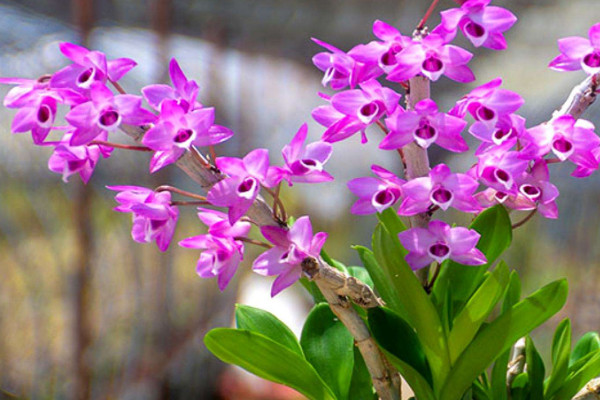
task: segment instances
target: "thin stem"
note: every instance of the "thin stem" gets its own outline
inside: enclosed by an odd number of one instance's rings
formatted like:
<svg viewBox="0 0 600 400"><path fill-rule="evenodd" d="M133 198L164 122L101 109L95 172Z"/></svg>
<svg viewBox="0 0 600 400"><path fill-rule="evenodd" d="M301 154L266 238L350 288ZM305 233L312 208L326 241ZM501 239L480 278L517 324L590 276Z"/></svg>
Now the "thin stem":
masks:
<svg viewBox="0 0 600 400"><path fill-rule="evenodd" d="M120 94L125 94L127 93L116 81L110 80L109 80L110 82Z"/></svg>
<svg viewBox="0 0 600 400"><path fill-rule="evenodd" d="M276 217L278 216L279 209L279 205L274 198L272 207L273 209L273 216ZM281 186L281 182L279 182L279 183L275 189L274 192L274 193L278 200L279 198L279 197Z"/></svg>
<svg viewBox="0 0 600 400"><path fill-rule="evenodd" d="M89 143L89 145L100 145L114 148L130 150L137 151L151 152L155 150L153 150L145 146L135 146L116 143L106 141L98 140L94 140Z"/></svg>
<svg viewBox="0 0 600 400"><path fill-rule="evenodd" d="M214 162L216 159L216 154L214 146L210 145L212 146L209 146L209 153L212 161Z"/></svg>
<svg viewBox="0 0 600 400"><path fill-rule="evenodd" d="M557 158L549 158L551 159L546 159L546 163L548 164L559 163L563 162L559 159Z"/></svg>
<svg viewBox="0 0 600 400"><path fill-rule="evenodd" d="M206 201L172 201L171 200L170 205L175 206L187 206L206 205L210 205L210 203Z"/></svg>
<svg viewBox="0 0 600 400"><path fill-rule="evenodd" d="M240 237L234 237L234 240L237 240L252 244L263 247L269 249L270 249L274 246L273 245L257 240L239 236Z"/></svg>
<svg viewBox="0 0 600 400"><path fill-rule="evenodd" d="M287 214L285 210L285 208L280 198L279 199L278 191L276 192L268 188L263 186L263 187L272 197L274 201L277 205L279 210L279 219L284 222L287 221ZM277 214L273 214L274 217L277 218Z"/></svg>
<svg viewBox="0 0 600 400"><path fill-rule="evenodd" d="M206 201L206 197L187 191L171 186L167 185L161 185L155 189L156 192L167 191L175 193L202 201Z"/></svg>
<svg viewBox="0 0 600 400"><path fill-rule="evenodd" d="M440 0L433 0L430 6L421 20L417 26L416 31L421 31L424 27L425 24L437 5L438 1Z"/></svg>
<svg viewBox="0 0 600 400"><path fill-rule="evenodd" d="M520 221L512 225L512 228L513 230L523 225L531 219L535 214L537 210L538 209L534 209L524 218Z"/></svg>
<svg viewBox="0 0 600 400"><path fill-rule="evenodd" d="M436 262L436 266L435 264L434 269L433 275L430 280L424 288L427 293L431 293L433 286L439 275L441 269L441 265L440 264Z"/></svg>

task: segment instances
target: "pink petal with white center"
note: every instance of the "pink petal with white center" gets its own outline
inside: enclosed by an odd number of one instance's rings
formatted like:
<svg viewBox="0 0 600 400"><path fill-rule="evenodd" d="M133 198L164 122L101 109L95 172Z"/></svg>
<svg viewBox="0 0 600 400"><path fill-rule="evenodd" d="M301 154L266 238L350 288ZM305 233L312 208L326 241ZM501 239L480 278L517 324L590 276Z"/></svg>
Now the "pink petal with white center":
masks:
<svg viewBox="0 0 600 400"><path fill-rule="evenodd" d="M408 80L421 72L421 65L425 59L426 55L421 44L414 44L402 50L397 56L398 62L395 68L388 73L387 79L394 82L399 82Z"/></svg>
<svg viewBox="0 0 600 400"><path fill-rule="evenodd" d="M353 89L337 93L332 97L331 102L332 106L338 111L346 115L355 115L362 106L371 101L367 98L362 90L358 89Z"/></svg>

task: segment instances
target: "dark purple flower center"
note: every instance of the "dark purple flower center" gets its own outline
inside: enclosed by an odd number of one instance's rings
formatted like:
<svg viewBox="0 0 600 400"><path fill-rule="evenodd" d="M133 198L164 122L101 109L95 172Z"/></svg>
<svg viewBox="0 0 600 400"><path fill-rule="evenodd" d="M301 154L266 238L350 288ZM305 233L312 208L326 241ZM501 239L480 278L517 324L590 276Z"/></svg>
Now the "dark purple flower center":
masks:
<svg viewBox="0 0 600 400"><path fill-rule="evenodd" d="M362 106L360 109L360 115L368 119L370 119L376 116L379 111L379 106L376 102L372 102Z"/></svg>
<svg viewBox="0 0 600 400"><path fill-rule="evenodd" d="M431 195L432 200L439 204L445 204L452 200L453 195L450 191L442 187L441 187L434 190Z"/></svg>
<svg viewBox="0 0 600 400"><path fill-rule="evenodd" d="M215 254L216 258L217 261L222 262L228 260L231 256L230 252L224 249L218 249Z"/></svg>
<svg viewBox="0 0 600 400"><path fill-rule="evenodd" d="M484 35L485 33L485 28L482 26L472 21L470 21L465 25L464 29L468 35L473 37L478 38Z"/></svg>
<svg viewBox="0 0 600 400"><path fill-rule="evenodd" d="M256 185L256 181L255 179L251 177L247 177L239 184L237 189L238 193L243 194L249 193L253 191Z"/></svg>
<svg viewBox="0 0 600 400"><path fill-rule="evenodd" d="M180 99L178 100L177 101L177 105L181 107L184 111L185 112L189 111L190 107L190 105L188 101L184 99Z"/></svg>
<svg viewBox="0 0 600 400"><path fill-rule="evenodd" d="M503 192L496 192L496 194L494 196L499 203L502 203L508 196L509 195Z"/></svg>
<svg viewBox="0 0 600 400"><path fill-rule="evenodd" d="M511 136L513 132L512 128L508 130L509 131L502 129L498 129L494 132L493 137L495 143L499 144L503 142Z"/></svg>
<svg viewBox="0 0 600 400"><path fill-rule="evenodd" d="M167 220L165 219L158 220L156 219L151 219L150 222L150 226L153 231L157 230L163 227L167 222Z"/></svg>
<svg viewBox="0 0 600 400"><path fill-rule="evenodd" d="M573 147L572 143L563 137L561 137L554 141L552 145L554 149L558 152L563 153L569 153L573 148Z"/></svg>
<svg viewBox="0 0 600 400"><path fill-rule="evenodd" d="M440 71L443 67L443 65L442 61L435 57L431 56L429 56L422 64L422 68L426 71L432 72L436 72Z"/></svg>
<svg viewBox="0 0 600 400"><path fill-rule="evenodd" d="M339 69L333 66L327 69L325 74L326 76L326 80L328 81L330 80L345 79L349 76L348 75Z"/></svg>
<svg viewBox="0 0 600 400"><path fill-rule="evenodd" d="M113 110L108 110L110 111L106 111L101 115L99 120L101 125L105 127L111 127L117 123L119 119L119 113Z"/></svg>
<svg viewBox="0 0 600 400"><path fill-rule="evenodd" d="M43 124L47 122L51 119L52 113L52 111L49 106L44 104L39 107L37 114L38 123Z"/></svg>
<svg viewBox="0 0 600 400"><path fill-rule="evenodd" d="M442 258L448 255L450 251L450 248L444 243L435 243L429 247L429 253L433 256L437 258Z"/></svg>
<svg viewBox="0 0 600 400"><path fill-rule="evenodd" d="M420 127L416 129L415 134L416 136L425 140L428 140L432 138L436 135L436 129L431 126L428 122L422 122Z"/></svg>
<svg viewBox="0 0 600 400"><path fill-rule="evenodd" d="M375 198L374 196L374 201L380 205L388 205L394 202L395 198L395 196L389 190L385 189L376 193Z"/></svg>
<svg viewBox="0 0 600 400"><path fill-rule="evenodd" d="M67 162L67 167L68 171L75 171L79 170L84 167L87 161L88 160L72 160Z"/></svg>
<svg viewBox="0 0 600 400"><path fill-rule="evenodd" d="M180 129L177 133L174 138L175 143L184 143L188 141L191 138L193 134L193 130L189 129Z"/></svg>
<svg viewBox="0 0 600 400"><path fill-rule="evenodd" d="M520 191L526 196L532 200L535 200L540 197L542 193L540 189L537 187L529 184L525 184L520 187Z"/></svg>
<svg viewBox="0 0 600 400"><path fill-rule="evenodd" d="M497 168L494 174L497 180L503 183L509 182L510 180L510 174L504 170L499 168Z"/></svg>
<svg viewBox="0 0 600 400"><path fill-rule="evenodd" d="M596 68L600 67L600 55L596 51L585 56L583 59L584 64L592 68Z"/></svg>
<svg viewBox="0 0 600 400"><path fill-rule="evenodd" d="M81 73L77 78L77 85L80 86L87 86L94 77L95 73L95 69L93 68L89 68Z"/></svg>
<svg viewBox="0 0 600 400"><path fill-rule="evenodd" d="M488 121L492 120L495 116L496 115L494 111L482 105L478 108L476 112L476 116L479 120Z"/></svg>
<svg viewBox="0 0 600 400"><path fill-rule="evenodd" d="M394 43L394 44L390 46L389 50L382 54L380 59L382 64L386 66L396 65L399 62L396 58L396 54L400 53L402 50L402 46L398 43Z"/></svg>

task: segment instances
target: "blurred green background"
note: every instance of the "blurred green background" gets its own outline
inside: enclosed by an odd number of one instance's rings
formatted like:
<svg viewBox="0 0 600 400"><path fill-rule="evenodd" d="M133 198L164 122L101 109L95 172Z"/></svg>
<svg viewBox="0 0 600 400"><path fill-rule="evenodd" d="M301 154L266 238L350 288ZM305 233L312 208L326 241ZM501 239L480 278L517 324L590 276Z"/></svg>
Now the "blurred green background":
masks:
<svg viewBox="0 0 600 400"><path fill-rule="evenodd" d="M273 310L299 333L302 317L310 306L308 298L296 287L272 300L268 295L270 280L250 275L249 266L257 250L251 248L235 280L223 294L219 292L214 281L203 281L194 274L198 252L173 246L162 255L155 246L136 243L130 239L130 216L112 212L115 203L106 185L139 185L153 187L168 183L189 190L200 190L175 167L149 176L147 155L116 150L109 161L102 160L86 189L75 175L67 185L45 167L52 149L34 147L29 134L11 135L10 126L14 110L1 109L0 116L0 398L64 399L273 399L298 398L293 393L227 369L206 351L201 340L207 329L231 324L234 303L238 301ZM0 2L0 76L34 78L67 65L56 44L68 40L106 52L109 58L130 57L140 64L121 83L132 94L148 83L168 81L167 62L176 56L186 74L200 83L202 104L216 106L217 122L233 129L237 137L217 149L220 155L242 155L254 147L269 147L272 162L281 162L280 150L303 122L309 122L309 136L315 141L324 130L310 119L310 111L319 104L321 73L311 65L311 57L321 49L309 40L313 36L347 50L355 44L372 40L371 23L380 18L409 35L429 4L420 0L194 0L99 1L89 0L25 0ZM523 274L525 294L557 277L567 276L571 287L569 302L561 315L573 318L575 335L600 328L598 279L600 182L597 174L583 180L568 177L573 167L553 165L550 173L562 193L558 200L561 218L554 222L538 216L517 231L506 261ZM500 2L521 18L507 35L509 49L499 53L479 49L471 65L480 84L502 75L505 87L519 92L527 101L521 112L531 126L545 120L584 76L580 73L556 73L545 67L557 53L556 38L573 35L587 36L588 27L600 20L597 0L521 0ZM350 178L367 175L372 162L400 171L393 152L377 151L377 132L371 132L369 145L361 146L357 137L337 145L328 168L337 178L335 183L307 186L298 185L282 194L293 215L310 214L315 229L329 231L327 252L350 265L359 262L348 244L368 244L375 218L349 215L353 198L344 185ZM433 86L433 95L445 110L476 84L465 86L443 79ZM192 208L183 210L174 242L204 232ZM466 170L473 162L471 154L455 156L433 149L431 163L447 162L456 170ZM544 355L556 318L537 333ZM583 116L600 125L600 112L596 104ZM465 216L448 214L448 220L466 222ZM442 0L439 9L454 5L450 0Z"/></svg>

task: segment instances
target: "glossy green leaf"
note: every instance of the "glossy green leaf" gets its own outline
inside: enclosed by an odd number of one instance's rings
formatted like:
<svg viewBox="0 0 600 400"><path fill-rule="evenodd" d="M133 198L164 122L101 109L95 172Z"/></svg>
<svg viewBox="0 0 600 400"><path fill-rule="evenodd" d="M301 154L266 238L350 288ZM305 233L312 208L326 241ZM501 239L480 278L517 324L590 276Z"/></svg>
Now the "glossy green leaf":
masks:
<svg viewBox="0 0 600 400"><path fill-rule="evenodd" d="M398 234L404 227L397 214L392 209L388 209L378 215L380 222L375 229L373 236L373 251L378 264L387 276L387 282L395 292L401 307L395 308L397 302L387 303L387 306L408 322L416 331L430 365L434 386L442 383L450 370L450 363L446 335L435 307L416 276L405 260L406 251L402 246L398 238Z"/></svg>
<svg viewBox="0 0 600 400"><path fill-rule="evenodd" d="M512 383L510 390L511 392L511 400L527 400L529 395L529 377L527 373L522 373L517 375Z"/></svg>
<svg viewBox="0 0 600 400"><path fill-rule="evenodd" d="M318 304L310 312L303 328L300 342L306 358L312 365L336 396L340 400L348 398L349 391L354 365L354 339L345 327L333 313L327 304Z"/></svg>
<svg viewBox="0 0 600 400"><path fill-rule="evenodd" d="M492 311L504 293L509 281L509 273L507 265L502 261L487 277L470 299L464 308L455 318L448 339L448 345L450 354L451 362L455 362L462 352L469 344L485 320Z"/></svg>
<svg viewBox="0 0 600 400"><path fill-rule="evenodd" d="M510 244L512 239L512 231L511 222L505 208L501 205L497 205L484 211L477 216L469 228L477 231L481 237L476 247L483 252L488 260L487 264L480 266L466 266L453 262L448 262L447 266L441 270L438 280L448 280L448 286L451 290L453 304L452 309L455 314L461 311L463 307L481 282L484 274ZM442 285L438 287L434 287L434 292L441 289ZM443 298L440 293L436 293L437 298Z"/></svg>
<svg viewBox="0 0 600 400"><path fill-rule="evenodd" d="M580 368L569 375L555 394L548 399L555 400L570 399L592 379L600 375L600 349L588 354L589 358L587 362Z"/></svg>
<svg viewBox="0 0 600 400"><path fill-rule="evenodd" d="M351 400L377 400L378 398L373 387L370 375L360 351L357 346L354 346L354 365L348 399Z"/></svg>
<svg viewBox="0 0 600 400"><path fill-rule="evenodd" d="M523 337L560 310L566 301L567 293L567 284L565 280L560 280L551 283L524 299L502 314L489 324L483 327L458 359L450 372L444 385L436 393L441 400L453 400L460 397L469 387L473 381L480 374L500 355L509 349L519 338Z"/></svg>
<svg viewBox="0 0 600 400"><path fill-rule="evenodd" d="M559 388L567 377L569 360L571 349L571 325L569 319L564 319L557 327L554 334L552 345L552 361L553 367L545 388L545 395L548 397L552 396Z"/></svg>
<svg viewBox="0 0 600 400"><path fill-rule="evenodd" d="M491 378L492 396L494 400L506 400L508 396L507 387L506 376L511 349L509 348L497 358L492 369ZM506 312L519 302L521 293L521 287L519 275L516 271L511 271L508 286L504 296L502 307L502 313Z"/></svg>
<svg viewBox="0 0 600 400"><path fill-rule="evenodd" d="M310 399L319 400L336 400L335 396L308 361L291 350L259 333L245 330L226 328L217 328L210 331L205 335L204 342L206 346L213 354L226 363L237 365L258 376L273 382L284 384L298 391Z"/></svg>
<svg viewBox="0 0 600 400"><path fill-rule="evenodd" d="M600 349L600 335L596 332L588 332L579 339L575 345L570 357L569 365L573 365L577 361L582 358L586 355L596 350Z"/></svg>
<svg viewBox="0 0 600 400"><path fill-rule="evenodd" d="M527 335L526 340L526 362L529 385L529 400L544 400L544 387L545 369L543 361L536 348L531 338Z"/></svg>
<svg viewBox="0 0 600 400"><path fill-rule="evenodd" d="M237 328L248 330L259 333L284 346L303 357L302 349L295 335L285 324L272 314L264 310L244 305L236 304L236 308L235 315Z"/></svg>

